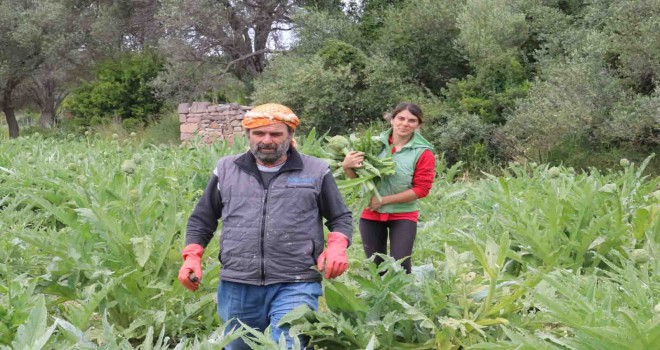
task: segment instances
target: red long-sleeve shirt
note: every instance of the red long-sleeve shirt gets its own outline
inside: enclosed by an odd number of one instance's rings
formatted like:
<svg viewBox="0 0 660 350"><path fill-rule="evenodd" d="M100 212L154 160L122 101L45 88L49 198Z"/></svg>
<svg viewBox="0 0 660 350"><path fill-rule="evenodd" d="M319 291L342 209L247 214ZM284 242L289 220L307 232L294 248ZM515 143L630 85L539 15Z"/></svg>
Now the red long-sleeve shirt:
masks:
<svg viewBox="0 0 660 350"><path fill-rule="evenodd" d="M430 150L425 150L420 156L415 166L415 170L413 174L412 189L415 193L418 199L420 199L428 195L433 183L435 174L435 158L433 154ZM418 211L399 213L381 213L365 209L360 217L369 220L381 221L400 220L410 220L418 223ZM396 148L392 148L392 153L396 152Z"/></svg>

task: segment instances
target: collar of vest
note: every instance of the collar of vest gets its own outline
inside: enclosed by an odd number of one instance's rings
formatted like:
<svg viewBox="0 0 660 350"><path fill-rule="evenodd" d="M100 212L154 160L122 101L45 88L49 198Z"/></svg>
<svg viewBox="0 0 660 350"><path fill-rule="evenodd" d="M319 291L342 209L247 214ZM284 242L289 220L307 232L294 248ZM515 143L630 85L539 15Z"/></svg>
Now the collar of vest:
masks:
<svg viewBox="0 0 660 350"><path fill-rule="evenodd" d="M256 159L253 154L249 150L247 152L235 159L234 162L237 166L246 172L252 174L259 174L259 171L257 167ZM293 148L290 148L288 152L287 159L285 163L280 170L280 172L295 170L303 170L303 165L302 158L299 152Z"/></svg>
<svg viewBox="0 0 660 350"><path fill-rule="evenodd" d="M401 148L423 148L427 149L432 150L433 148L432 144L426 140L423 136L416 131L413 133L411 138L406 145ZM389 143L389 138L392 132L391 128L382 132L379 137L380 141L387 147L391 146Z"/></svg>

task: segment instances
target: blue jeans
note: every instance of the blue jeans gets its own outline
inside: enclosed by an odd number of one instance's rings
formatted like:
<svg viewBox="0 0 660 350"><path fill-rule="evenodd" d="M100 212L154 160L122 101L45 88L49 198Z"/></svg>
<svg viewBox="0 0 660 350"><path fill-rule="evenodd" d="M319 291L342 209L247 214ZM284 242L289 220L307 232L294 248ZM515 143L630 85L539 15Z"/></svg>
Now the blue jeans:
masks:
<svg viewBox="0 0 660 350"><path fill-rule="evenodd" d="M238 319L245 324L262 332L270 325L272 338L276 343L283 332L290 350L293 346L293 340L288 333L288 327L278 327L278 323L283 316L298 306L306 304L313 310L317 310L319 298L322 294L321 282L303 282L281 283L263 286L225 281L221 280L218 289L218 304L217 308L219 316L225 322L225 332L241 326L235 319ZM228 350L234 350L251 349L239 338L224 348ZM302 339L300 343L304 345Z"/></svg>

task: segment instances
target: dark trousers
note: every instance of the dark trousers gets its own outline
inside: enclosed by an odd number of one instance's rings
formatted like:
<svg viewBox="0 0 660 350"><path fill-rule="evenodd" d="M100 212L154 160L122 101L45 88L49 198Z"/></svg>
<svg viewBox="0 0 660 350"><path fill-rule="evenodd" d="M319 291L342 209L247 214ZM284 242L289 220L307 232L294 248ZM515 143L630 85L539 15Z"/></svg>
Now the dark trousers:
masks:
<svg viewBox="0 0 660 350"><path fill-rule="evenodd" d="M390 243L390 256L397 260L407 257L402 263L402 267L410 274L412 265L410 258L416 236L417 227L417 223L409 220L377 221L360 219L359 227L365 253L367 257L371 257L375 253L387 254L388 234ZM383 260L377 256L374 261L379 265Z"/></svg>

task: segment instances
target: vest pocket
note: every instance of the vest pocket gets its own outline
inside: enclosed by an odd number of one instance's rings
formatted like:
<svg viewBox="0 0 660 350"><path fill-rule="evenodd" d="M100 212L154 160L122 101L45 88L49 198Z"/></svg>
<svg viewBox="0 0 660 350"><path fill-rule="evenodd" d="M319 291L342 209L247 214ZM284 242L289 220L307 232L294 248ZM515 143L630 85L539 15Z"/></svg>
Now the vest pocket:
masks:
<svg viewBox="0 0 660 350"><path fill-rule="evenodd" d="M279 243L279 245L268 250L266 255L267 261L271 261L273 264L272 268L276 271L280 271L280 273L298 273L308 271L313 261L316 248L316 245L314 241L309 239L298 241L283 241Z"/></svg>

